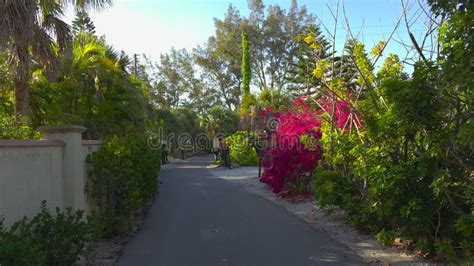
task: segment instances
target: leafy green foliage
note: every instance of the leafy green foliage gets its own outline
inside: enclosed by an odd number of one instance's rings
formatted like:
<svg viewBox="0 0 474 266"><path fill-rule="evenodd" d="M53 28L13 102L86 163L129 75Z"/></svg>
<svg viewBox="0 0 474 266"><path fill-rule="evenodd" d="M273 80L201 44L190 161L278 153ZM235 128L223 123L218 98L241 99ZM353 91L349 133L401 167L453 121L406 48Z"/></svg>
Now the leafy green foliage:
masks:
<svg viewBox="0 0 474 266"><path fill-rule="evenodd" d="M238 131L233 134L225 138L225 141L229 144L231 161L236 163L242 166L253 166L257 165L258 159L256 152L253 146L256 137L254 133L249 133L245 131Z"/></svg>
<svg viewBox="0 0 474 266"><path fill-rule="evenodd" d="M159 85L164 87L166 89L155 95L159 98L159 102L162 106L166 106L174 108L178 108L184 100L184 94L187 92L193 91L193 87L200 84L199 78L195 78L195 71L193 68L193 63L191 55L184 49L178 50L172 49L169 54L164 54L160 56L160 64L158 65L159 79Z"/></svg>
<svg viewBox="0 0 474 266"><path fill-rule="evenodd" d="M218 105L216 105L209 110L199 118L200 126L208 135L211 138L215 137L218 133L225 134L234 133L237 129L239 119L236 113L230 110Z"/></svg>
<svg viewBox="0 0 474 266"><path fill-rule="evenodd" d="M258 96L257 99L258 106L261 108L266 109L272 110L274 112L282 112L286 111L289 107L291 103L290 98L285 94L279 92L275 89L264 88Z"/></svg>
<svg viewBox="0 0 474 266"><path fill-rule="evenodd" d="M411 80L405 80L395 71L385 73L378 89L366 94L360 104L364 109L365 129L360 134L355 132L329 132L329 127L323 127L323 136L321 143L325 151L321 169L316 171L314 192L315 196L322 205L337 205L344 208L350 220L375 232L402 232L395 235L391 233L390 238L403 237L415 240L415 247L427 253L434 254L451 261L455 260L459 254L454 247L460 247L465 255L471 256L472 246L466 244L472 242L473 237L470 214L473 206L469 204L468 190L470 167L445 156L451 144L446 141L452 137L445 116L447 110L443 97L436 88L432 74L435 70L428 67L418 66ZM385 233L378 234L382 242L392 243ZM442 235L450 238L441 239Z"/></svg>
<svg viewBox="0 0 474 266"><path fill-rule="evenodd" d="M8 88L3 89L0 87L0 139L38 139L40 136L39 132L36 131L30 126L29 119L25 117L20 118L15 116L12 96ZM2 81L0 79L0 85ZM8 83L4 83L5 85Z"/></svg>
<svg viewBox="0 0 474 266"><path fill-rule="evenodd" d="M98 139L113 135L126 135L129 131L144 132L147 109L147 97L142 83L128 74L126 70L128 59L123 55L119 54L106 44L104 40L95 36L81 32L75 36L72 46L72 52L71 56L63 55L63 63L59 74L61 78L54 82L50 82L42 69L38 69L33 73L32 90L32 103L31 118L33 127L44 125L71 124L83 125L88 128L87 138Z"/></svg>
<svg viewBox="0 0 474 266"><path fill-rule="evenodd" d="M305 27L301 33L296 36L296 47L298 48L297 59L292 63L293 67L288 72L292 74L286 78L292 84L288 87L289 91L297 95L310 95L318 98L325 95L329 83L332 83L339 80L343 80L347 84L352 85L354 77L356 73L354 64L347 55L336 55L332 49L334 44L330 44L321 31L320 27L314 26ZM349 42L345 47L349 54L352 49Z"/></svg>
<svg viewBox="0 0 474 266"><path fill-rule="evenodd" d="M194 51L194 58L196 65L200 67L203 71L202 77L205 83L209 85L204 90L208 99L201 97L201 99L211 106L215 104L220 104L225 105L228 109L237 110L240 103L241 89L240 85L242 80L241 70L241 66L236 63L240 64L241 58L234 58L242 52L235 50L234 44L239 44L232 39L227 42L223 48L222 40L218 40L213 35L204 46L198 46ZM221 33L224 34L233 34L234 28L231 33ZM231 51L236 53L231 53Z"/></svg>
<svg viewBox="0 0 474 266"><path fill-rule="evenodd" d="M437 253L439 257L448 261L456 261L457 257L452 244L452 240L448 238L444 238L442 239L438 239L435 244L436 250Z"/></svg>
<svg viewBox="0 0 474 266"><path fill-rule="evenodd" d="M348 179L348 178L343 176L339 173L335 171L329 170L319 167L317 167L314 174L313 181L313 192L316 200L320 203L321 207L325 208L329 211L331 207L336 206L341 206L345 208L350 208L354 204L354 200L353 193L354 188Z"/></svg>
<svg viewBox="0 0 474 266"><path fill-rule="evenodd" d="M77 262L80 256L85 254L93 241L99 237L102 229L96 218L89 216L85 219L82 211L73 212L69 207L64 213L57 208L55 214L51 214L46 207L46 203L42 201L40 213L30 219L25 218L15 223L10 229L6 229L0 221L0 264L5 265L72 265Z"/></svg>
<svg viewBox="0 0 474 266"><path fill-rule="evenodd" d="M242 102L240 107L239 114L242 116L248 116L253 114L254 113L257 106L257 100L254 94L248 93L242 95Z"/></svg>
<svg viewBox="0 0 474 266"><path fill-rule="evenodd" d="M36 131L29 126L28 123L21 121L27 121L27 118L19 118L8 116L3 116L0 112L0 139L39 139L42 135L37 131Z"/></svg>
<svg viewBox="0 0 474 266"><path fill-rule="evenodd" d="M323 159L314 176L314 193L316 198L324 206L336 205L344 208L350 220L375 232L383 243L390 244L395 237L413 240L413 247L421 249L423 253L435 254L449 261L455 261L463 254L467 260L472 256L473 227L471 226L472 196L469 189L472 185L472 165L466 156L472 153L472 146L465 146L468 141L459 136L459 130L469 127L470 121L462 118L470 112L470 108L462 103L454 112L450 97L459 97L463 94L446 94L446 85L442 79L437 79L443 71L427 63L418 63L411 79L401 73L400 65L397 57L389 56L378 75L378 85L376 89L362 93L358 103L365 124L357 130L347 131L338 130L329 123L322 126L323 136L320 142L324 150ZM359 86L366 87L373 77L367 59L357 59L356 63L364 67L360 70L366 74L364 78L358 80ZM353 54L357 57L367 57L362 49ZM452 149L458 150L455 155Z"/></svg>
<svg viewBox="0 0 474 266"><path fill-rule="evenodd" d="M98 151L89 156L88 160L91 166L90 175L88 186L88 192L97 203L104 221L106 235L115 235L130 231L132 228L134 216L152 200L158 189L158 179L157 174L160 167L161 157L161 151L158 149L153 149L149 147L146 139L142 136L129 136L126 138L111 138L100 147Z"/></svg>
<svg viewBox="0 0 474 266"><path fill-rule="evenodd" d="M72 22L72 31L76 34L80 32L84 32L90 34L95 34L95 26L88 14L84 11L78 11L75 18Z"/></svg>
<svg viewBox="0 0 474 266"><path fill-rule="evenodd" d="M29 125L29 119L25 117L23 118L19 118L15 117L14 99L12 87L12 81L10 80L7 62L8 52L0 52L0 139L18 139L39 138L39 132L35 132Z"/></svg>
<svg viewBox="0 0 474 266"><path fill-rule="evenodd" d="M378 73L374 73L373 64L363 45L356 41L348 42L346 49L357 70L355 87L341 79L339 85L327 78L327 97L338 97L351 104L361 118L362 124L353 123L350 128L342 130L334 125L336 121L332 115L325 116L321 129L323 135L320 143L323 150L323 158L315 172L313 192L316 199L328 209L335 205L344 208L349 220L377 234L379 240L386 244L392 244L394 239L402 238L407 246L452 262L471 261L474 249L473 201L473 135L472 108L473 104L472 67L472 40L473 4L450 1L432 1L434 10L446 18L440 29L441 51L439 60L431 62L424 59L416 63L412 76L405 74L399 58L394 55L389 55ZM323 79L331 74L331 67L316 67L316 76ZM381 54L384 44L379 43L371 50L374 59ZM342 93L344 88L352 88L348 95Z"/></svg>
<svg viewBox="0 0 474 266"><path fill-rule="evenodd" d="M14 94L10 93L12 85L12 81L10 80L8 64L8 52L6 51L0 51L0 94L2 98L1 105L0 105L3 109L5 107L4 106L7 102L4 100L8 100L10 106L13 104L13 95Z"/></svg>
<svg viewBox="0 0 474 266"><path fill-rule="evenodd" d="M288 78L292 76L291 72L296 71L293 62L297 62L298 50L296 36L304 33L306 29L316 27L316 19L308 10L305 5L299 6L297 1L291 1L290 7L286 10L277 4L269 5L265 7L263 0L253 0L248 2L248 6L250 13L248 18L244 21L249 40L252 45L251 49L252 67L254 75L254 83L259 89L268 88L273 88L280 92L285 92L290 85Z"/></svg>
<svg viewBox="0 0 474 266"><path fill-rule="evenodd" d="M79 11L89 10L92 8L101 8L110 4L111 0L98 0L96 1L75 1L67 2L48 1L24 2L20 1L8 2L3 2L0 6L0 27L2 30L0 33L0 50L7 48L10 50L9 56L11 60L10 68L11 79L13 80L15 93L15 111L17 115L25 116L29 116L30 100L30 88L29 84L30 74L30 68L33 61L42 63L42 67L52 74L57 66L57 59L58 51L63 52L69 47L71 38L70 28L63 19L63 15L69 4Z"/></svg>
<svg viewBox="0 0 474 266"><path fill-rule="evenodd" d="M383 229L376 235L376 239L381 243L384 245L388 246L392 245L393 242L396 237L400 235L396 232L392 231L386 231Z"/></svg>

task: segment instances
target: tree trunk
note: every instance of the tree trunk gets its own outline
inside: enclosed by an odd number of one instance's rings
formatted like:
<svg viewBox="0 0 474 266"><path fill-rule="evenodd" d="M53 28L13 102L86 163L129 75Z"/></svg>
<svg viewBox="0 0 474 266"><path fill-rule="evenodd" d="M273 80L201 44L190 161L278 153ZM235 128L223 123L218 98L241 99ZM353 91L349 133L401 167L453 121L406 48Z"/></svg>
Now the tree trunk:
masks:
<svg viewBox="0 0 474 266"><path fill-rule="evenodd" d="M30 58L27 45L19 44L16 48L16 55L14 69L13 74L14 72L15 98L15 110L17 117L27 117L29 114L30 93L29 80Z"/></svg>

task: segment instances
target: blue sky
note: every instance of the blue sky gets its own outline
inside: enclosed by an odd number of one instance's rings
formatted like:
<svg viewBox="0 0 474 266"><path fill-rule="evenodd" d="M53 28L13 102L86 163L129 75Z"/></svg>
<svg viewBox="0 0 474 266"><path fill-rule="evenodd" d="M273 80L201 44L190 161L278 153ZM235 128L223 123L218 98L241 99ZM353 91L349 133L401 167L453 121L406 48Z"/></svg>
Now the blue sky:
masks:
<svg viewBox="0 0 474 266"><path fill-rule="evenodd" d="M247 0L236 0L232 1L224 0L115 0L114 5L106 10L92 13L91 17L95 24L99 35L105 35L108 42L118 49L123 50L130 54L136 53L149 55L153 60L158 60L160 54L168 51L173 47L190 49L205 42L209 36L214 33L214 17L223 18L230 3L235 6L245 17L248 13ZM354 32L361 30L360 39L370 47L378 41L388 37L402 11L400 0L345 0L346 13ZM298 0L299 5L304 5L326 25L332 29L334 21L328 7L335 9L338 0ZM342 7L341 7L337 41L339 49L344 41L346 35L342 18ZM277 4L286 9L290 6L292 0L264 0L265 6ZM392 42L388 47L388 52L405 54L405 50L399 44ZM399 30L400 36L396 35L397 39L409 40L403 22ZM415 35L423 33L423 25L420 21L413 25ZM67 18L71 19L72 15L70 11Z"/></svg>

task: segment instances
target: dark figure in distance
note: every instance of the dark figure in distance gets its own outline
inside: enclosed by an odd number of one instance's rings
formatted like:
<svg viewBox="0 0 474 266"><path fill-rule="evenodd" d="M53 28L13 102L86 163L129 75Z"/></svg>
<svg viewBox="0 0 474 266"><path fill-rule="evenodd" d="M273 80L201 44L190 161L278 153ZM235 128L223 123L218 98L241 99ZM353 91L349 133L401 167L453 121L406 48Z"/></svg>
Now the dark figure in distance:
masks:
<svg viewBox="0 0 474 266"><path fill-rule="evenodd" d="M224 161L224 166L228 167L229 169L233 168L231 166L230 152L230 148L229 144L225 141L223 143L221 153L222 151L222 157Z"/></svg>
<svg viewBox="0 0 474 266"><path fill-rule="evenodd" d="M168 152L166 148L166 145L164 144L162 144L162 164L166 164L169 163L168 156Z"/></svg>

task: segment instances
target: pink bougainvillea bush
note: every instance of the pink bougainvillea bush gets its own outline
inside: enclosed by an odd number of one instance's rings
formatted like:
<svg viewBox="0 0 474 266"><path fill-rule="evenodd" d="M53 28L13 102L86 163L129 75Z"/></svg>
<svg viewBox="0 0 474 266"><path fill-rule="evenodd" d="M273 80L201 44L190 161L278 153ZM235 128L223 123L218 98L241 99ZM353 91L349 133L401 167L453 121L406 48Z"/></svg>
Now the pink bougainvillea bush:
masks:
<svg viewBox="0 0 474 266"><path fill-rule="evenodd" d="M359 116L355 111L349 101L342 100L338 100L334 101L331 99L324 99L319 101L320 106L322 106L324 112L331 114L334 107L334 112L333 117L334 123L341 129L346 129L352 125L359 126L361 125L361 122Z"/></svg>
<svg viewBox="0 0 474 266"><path fill-rule="evenodd" d="M269 185L275 193L282 195L292 194L292 192L303 193L309 193L309 178L323 152L318 144L318 141L321 137L321 116L325 114L331 114L334 108L333 121L341 129L347 128L349 122L360 125L359 119L351 109L352 107L347 101L339 100L334 103L331 99L324 99L317 102L307 97L300 97L295 99L292 105L286 113L274 113L270 110L263 110L261 114L272 132L268 137L268 141L272 144L265 150L262 163L264 170L261 180ZM349 119L351 115L353 119Z"/></svg>
<svg viewBox="0 0 474 266"><path fill-rule="evenodd" d="M273 120L278 122L273 134L269 136L271 144L266 151L262 163L264 170L261 180L269 185L275 193L280 193L284 189L286 185L297 185L298 180L302 177L312 172L319 157L320 151L318 145L309 145L315 143L321 137L320 128L321 124L319 111L311 106L308 99L304 98L297 98L287 113L279 114L271 114ZM267 111L264 115L271 115Z"/></svg>

